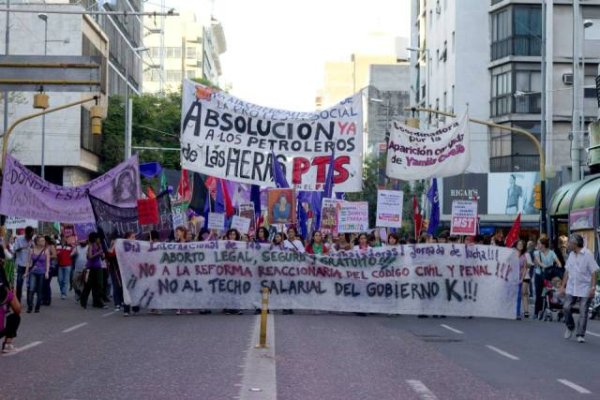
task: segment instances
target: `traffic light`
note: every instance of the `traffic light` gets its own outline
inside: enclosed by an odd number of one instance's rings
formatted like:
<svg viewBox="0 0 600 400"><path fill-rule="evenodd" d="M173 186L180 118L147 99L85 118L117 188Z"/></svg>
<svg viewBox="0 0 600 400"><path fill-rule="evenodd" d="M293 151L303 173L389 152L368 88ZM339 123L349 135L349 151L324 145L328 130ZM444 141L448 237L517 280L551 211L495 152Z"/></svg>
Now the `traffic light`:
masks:
<svg viewBox="0 0 600 400"><path fill-rule="evenodd" d="M542 209L542 198L541 185L542 184L538 183L534 185L534 207L538 209Z"/></svg>
<svg viewBox="0 0 600 400"><path fill-rule="evenodd" d="M90 111L91 123L91 131L93 135L101 135L102 131L102 117L103 109L99 106L96 105L91 107Z"/></svg>

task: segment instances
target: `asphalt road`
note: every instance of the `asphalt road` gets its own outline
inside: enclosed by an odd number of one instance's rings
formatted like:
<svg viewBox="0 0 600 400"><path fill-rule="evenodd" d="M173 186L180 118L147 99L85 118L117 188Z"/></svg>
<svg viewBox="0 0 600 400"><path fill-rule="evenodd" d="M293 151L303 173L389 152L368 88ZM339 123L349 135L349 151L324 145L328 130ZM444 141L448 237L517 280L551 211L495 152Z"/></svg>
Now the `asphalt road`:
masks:
<svg viewBox="0 0 600 400"><path fill-rule="evenodd" d="M239 316L221 314L176 316L172 311L156 316L145 313L127 318L110 310L82 309L72 300L55 299L52 306L42 308L41 314L24 314L16 345L21 351L0 357L0 399L261 399L461 399L600 399L600 321L590 321L586 344L563 340L564 325L554 322L451 318L439 319L430 318L373 316L362 317L351 314L311 313L272 316L267 350L255 350L257 317L251 314Z"/></svg>

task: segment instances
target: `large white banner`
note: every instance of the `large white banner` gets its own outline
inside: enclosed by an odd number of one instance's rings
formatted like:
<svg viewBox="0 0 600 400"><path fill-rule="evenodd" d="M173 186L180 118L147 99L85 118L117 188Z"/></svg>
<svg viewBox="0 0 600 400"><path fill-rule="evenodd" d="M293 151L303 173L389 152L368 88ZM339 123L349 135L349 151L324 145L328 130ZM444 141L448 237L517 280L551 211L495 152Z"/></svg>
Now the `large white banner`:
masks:
<svg viewBox="0 0 600 400"><path fill-rule="evenodd" d="M429 130L422 130L406 126L393 121L390 139L388 146L386 173L388 177L397 179L410 180L427 179L433 177L442 177L458 175L464 172L469 165L470 157L468 119L466 114L459 119L446 126Z"/></svg>
<svg viewBox="0 0 600 400"><path fill-rule="evenodd" d="M269 308L274 309L302 309L335 311L470 316L512 318L516 316L519 281L518 258L513 250L499 247L449 244L423 244L374 249L368 254L349 252L325 256L275 250L268 244L223 241L184 243L158 243L118 240L116 246L126 302L147 308L162 309L218 309L222 308L251 309L260 307L262 287L270 290Z"/></svg>
<svg viewBox="0 0 600 400"><path fill-rule="evenodd" d="M246 102L222 92L218 92L187 79L184 84L181 144L181 162L182 168L233 181L275 187L272 175L273 153L284 170L288 183L298 190L323 190L332 153L334 156L334 182L336 192L358 192L362 190L362 157L363 153L362 98L360 93L346 99L334 107L316 112L295 112L268 108Z"/></svg>

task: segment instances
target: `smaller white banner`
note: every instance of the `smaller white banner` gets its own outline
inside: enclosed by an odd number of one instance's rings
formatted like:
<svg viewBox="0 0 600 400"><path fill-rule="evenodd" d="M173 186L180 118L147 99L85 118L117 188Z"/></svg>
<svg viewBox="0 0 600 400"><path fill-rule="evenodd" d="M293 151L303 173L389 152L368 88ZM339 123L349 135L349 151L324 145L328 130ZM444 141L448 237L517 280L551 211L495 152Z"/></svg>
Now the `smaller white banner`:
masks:
<svg viewBox="0 0 600 400"><path fill-rule="evenodd" d="M39 227L38 226L38 222L37 220L18 217L14 217L10 216L6 219L5 225L7 229L20 229L28 227L26 226L31 226L35 228Z"/></svg>
<svg viewBox="0 0 600 400"><path fill-rule="evenodd" d="M338 209L338 232L341 233L360 232L364 232L369 229L368 206L368 202L351 202L343 201Z"/></svg>
<svg viewBox="0 0 600 400"><path fill-rule="evenodd" d="M224 229L225 223L225 214L223 213L209 213L208 216L208 229L213 230L221 231Z"/></svg>
<svg viewBox="0 0 600 400"><path fill-rule="evenodd" d="M251 220L250 218L243 217L237 216L239 215L235 215L232 217L231 224L231 229L235 229L237 230L242 234L248 234L250 230Z"/></svg>
<svg viewBox="0 0 600 400"><path fill-rule="evenodd" d="M463 200L453 200L452 205L451 234L454 235L460 235L473 236L477 234L477 208L478 204L477 201Z"/></svg>
<svg viewBox="0 0 600 400"><path fill-rule="evenodd" d="M379 190L377 203L376 222L376 227L387 227L400 228L402 225L403 199L403 191L385 190Z"/></svg>
<svg viewBox="0 0 600 400"><path fill-rule="evenodd" d="M387 152L386 175L391 178L406 180L415 180L458 175L464 172L469 165L470 157L468 119L466 114L448 125L430 130L421 130L403 125L393 120L391 134Z"/></svg>

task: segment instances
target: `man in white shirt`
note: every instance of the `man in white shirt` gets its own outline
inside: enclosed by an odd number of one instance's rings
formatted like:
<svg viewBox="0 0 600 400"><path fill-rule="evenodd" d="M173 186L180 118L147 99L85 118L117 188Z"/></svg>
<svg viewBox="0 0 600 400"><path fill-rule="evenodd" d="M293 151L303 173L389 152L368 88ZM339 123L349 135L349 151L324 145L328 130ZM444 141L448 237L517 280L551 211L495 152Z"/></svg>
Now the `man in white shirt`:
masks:
<svg viewBox="0 0 600 400"><path fill-rule="evenodd" d="M571 338L575 329L577 328L576 335L578 343L585 343L584 335L586 331L589 307L591 300L594 296L599 267L595 260L594 256L588 249L584 248L584 241L582 236L574 233L569 239L568 245L571 252L566 262L564 275L561 286L560 293L564 295L566 290L566 299L563 308L567 329L564 336L566 340ZM576 327L574 321L572 314L572 306L579 301L579 319Z"/></svg>
<svg viewBox="0 0 600 400"><path fill-rule="evenodd" d="M287 232L287 238L284 242L284 249L303 253L305 252L305 248L302 242L297 235L297 231L295 227L290 227Z"/></svg>

